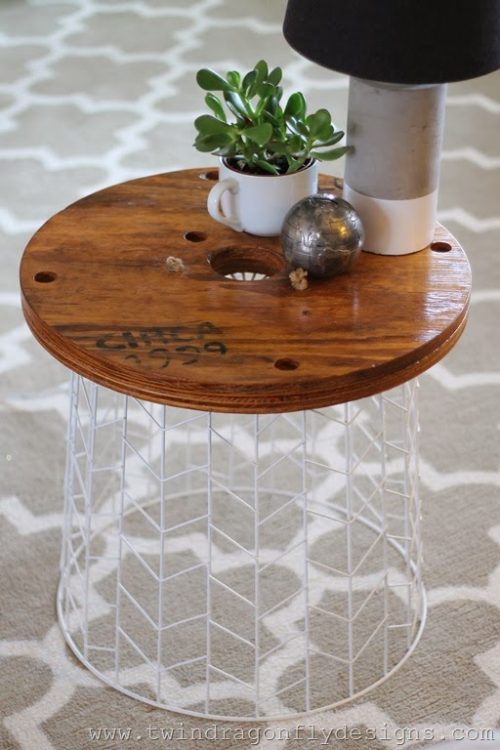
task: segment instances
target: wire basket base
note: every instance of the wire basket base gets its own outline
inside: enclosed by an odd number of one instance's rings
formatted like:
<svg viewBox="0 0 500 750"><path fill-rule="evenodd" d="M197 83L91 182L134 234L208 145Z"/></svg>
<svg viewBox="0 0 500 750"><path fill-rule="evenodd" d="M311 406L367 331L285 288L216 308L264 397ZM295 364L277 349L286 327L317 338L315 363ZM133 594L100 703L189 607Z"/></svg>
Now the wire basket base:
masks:
<svg viewBox="0 0 500 750"><path fill-rule="evenodd" d="M416 381L364 401L310 412L250 416L189 412L130 399L73 376L66 488L66 518L57 613L66 641L79 660L105 683L145 703L189 715L222 720L265 720L296 716L342 705L382 683L409 657L421 636L426 616L426 599L421 577L420 506L418 490Z"/></svg>

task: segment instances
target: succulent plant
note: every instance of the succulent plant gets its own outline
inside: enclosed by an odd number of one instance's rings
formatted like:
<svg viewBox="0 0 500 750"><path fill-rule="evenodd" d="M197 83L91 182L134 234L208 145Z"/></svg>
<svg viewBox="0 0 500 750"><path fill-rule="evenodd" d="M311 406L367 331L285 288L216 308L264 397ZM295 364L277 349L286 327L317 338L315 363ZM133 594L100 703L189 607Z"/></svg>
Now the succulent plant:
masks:
<svg viewBox="0 0 500 750"><path fill-rule="evenodd" d="M236 71L229 71L225 78L212 70L204 68L198 71L196 78L198 85L206 92L205 102L212 113L198 116L194 124L198 132L194 145L200 152L211 152L226 159L230 165L242 171L277 175L294 173L314 159L331 161L345 154L349 147L331 148L343 138L345 132L335 129L330 113L324 108L308 115L305 98L301 92L291 93L284 107L280 106L284 91L281 86L282 71L278 66L270 71L265 60L261 60L245 76ZM228 120L228 113L234 117L233 121ZM212 92L221 92L220 97Z"/></svg>

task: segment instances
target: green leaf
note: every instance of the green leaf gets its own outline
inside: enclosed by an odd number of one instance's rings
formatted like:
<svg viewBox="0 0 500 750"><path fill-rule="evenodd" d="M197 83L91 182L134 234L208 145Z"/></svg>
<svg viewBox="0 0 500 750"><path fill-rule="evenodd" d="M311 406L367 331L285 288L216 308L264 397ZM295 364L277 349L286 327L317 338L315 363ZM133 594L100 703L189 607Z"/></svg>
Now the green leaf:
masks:
<svg viewBox="0 0 500 750"><path fill-rule="evenodd" d="M244 94L250 98L255 94L253 90L256 84L257 80L257 74L255 70L252 70L245 75L242 82L241 89Z"/></svg>
<svg viewBox="0 0 500 750"><path fill-rule="evenodd" d="M266 145L266 149L271 153L292 156L298 156L303 150L304 145L302 139L297 135L286 137L286 140L272 140Z"/></svg>
<svg viewBox="0 0 500 750"><path fill-rule="evenodd" d="M305 116L306 108L306 104L304 96L301 92L294 92L289 98L285 107L284 113L286 117L292 116L292 117L301 119Z"/></svg>
<svg viewBox="0 0 500 750"><path fill-rule="evenodd" d="M256 118L260 118L265 109L268 108L269 101L274 91L274 87L270 84L262 83L257 88L256 94L260 97L258 102L255 108L255 114Z"/></svg>
<svg viewBox="0 0 500 750"><path fill-rule="evenodd" d="M287 174L289 174L293 173L297 171L302 167L304 163L303 159L299 160L292 158L294 157L289 157L288 161L288 165Z"/></svg>
<svg viewBox="0 0 500 750"><path fill-rule="evenodd" d="M281 173L278 168L274 165L264 160L260 159L255 159L254 162L261 170L269 173L273 175L277 175Z"/></svg>
<svg viewBox="0 0 500 750"><path fill-rule="evenodd" d="M251 106L239 93L233 91L229 91L224 93L224 98L228 105L232 104L237 113L245 118L253 120L254 116L254 113Z"/></svg>
<svg viewBox="0 0 500 750"><path fill-rule="evenodd" d="M265 119L265 120L271 124L274 128L279 129L280 127L280 122L278 118L272 113L267 108L263 114Z"/></svg>
<svg viewBox="0 0 500 750"><path fill-rule="evenodd" d="M238 89L240 85L241 79L240 73L237 71L229 71L226 76L228 81L231 85L233 88Z"/></svg>
<svg viewBox="0 0 500 750"><path fill-rule="evenodd" d="M347 146L323 152L319 151L311 151L311 157L315 158L322 161L331 161L340 158L350 151L350 147Z"/></svg>
<svg viewBox="0 0 500 750"><path fill-rule="evenodd" d="M232 126L210 115L202 115L195 119L194 124L196 128L201 134L205 135L223 133L227 133L232 130Z"/></svg>
<svg viewBox="0 0 500 750"><path fill-rule="evenodd" d="M266 150L273 154L278 154L282 155L286 153L288 149L287 144L279 141L271 141L266 144Z"/></svg>
<svg viewBox="0 0 500 750"><path fill-rule="evenodd" d="M305 123L300 120L296 120L295 118L289 117L287 121L288 128L294 133L300 136L304 139L307 139L309 136L309 131Z"/></svg>
<svg viewBox="0 0 500 750"><path fill-rule="evenodd" d="M256 94L263 99L267 100L273 95L275 91L275 87L270 84L265 82L259 84L256 88Z"/></svg>
<svg viewBox="0 0 500 750"><path fill-rule="evenodd" d="M306 123L312 136L318 136L327 129L327 133L326 137L328 137L331 124L331 117L329 113L326 109L321 109L306 118Z"/></svg>
<svg viewBox="0 0 500 750"><path fill-rule="evenodd" d="M304 147L304 140L299 136L297 135L287 136L287 142L290 153L295 155L302 151Z"/></svg>
<svg viewBox="0 0 500 750"><path fill-rule="evenodd" d="M218 97L211 93L207 93L205 97L205 101L206 105L210 108L219 119L226 122L226 115L222 104Z"/></svg>
<svg viewBox="0 0 500 750"><path fill-rule="evenodd" d="M213 154L230 158L234 158L237 152L234 146L234 143L230 143L218 148L212 152Z"/></svg>
<svg viewBox="0 0 500 750"><path fill-rule="evenodd" d="M240 127L244 127L247 122L246 114L244 114L238 109L229 101L226 101L226 105L231 112L236 118L236 123L234 123Z"/></svg>
<svg viewBox="0 0 500 750"><path fill-rule="evenodd" d="M261 84L267 78L268 74L268 66L265 60L258 61L254 67L254 71L257 73L256 80L257 86Z"/></svg>
<svg viewBox="0 0 500 750"><path fill-rule="evenodd" d="M345 135L343 131L336 131L331 137L325 140L321 139L321 141L314 144L316 146L330 146L335 144L339 142Z"/></svg>
<svg viewBox="0 0 500 750"><path fill-rule="evenodd" d="M260 146L265 146L269 142L272 137L273 133L273 129L271 123L263 123L261 124L244 130L243 134L253 142Z"/></svg>
<svg viewBox="0 0 500 750"><path fill-rule="evenodd" d="M203 90L212 91L231 91L233 88L230 83L217 73L210 69L200 69L196 75L196 80L198 84Z"/></svg>
<svg viewBox="0 0 500 750"><path fill-rule="evenodd" d="M283 95L283 88L279 86L278 85L275 89L275 93L274 97L277 101L279 103Z"/></svg>
<svg viewBox="0 0 500 750"><path fill-rule="evenodd" d="M194 143L195 148L201 152L212 152L216 149L229 145L231 141L229 134L220 133L216 134L198 135Z"/></svg>
<svg viewBox="0 0 500 750"><path fill-rule="evenodd" d="M279 84L282 79L282 74L283 76L282 69L279 67L275 67L269 74L267 78L268 82L269 82L275 86Z"/></svg>
<svg viewBox="0 0 500 750"><path fill-rule="evenodd" d="M267 100L267 103L265 109L265 116L272 121L273 117L279 128L284 128L284 119L283 112L279 104L279 101L274 95Z"/></svg>

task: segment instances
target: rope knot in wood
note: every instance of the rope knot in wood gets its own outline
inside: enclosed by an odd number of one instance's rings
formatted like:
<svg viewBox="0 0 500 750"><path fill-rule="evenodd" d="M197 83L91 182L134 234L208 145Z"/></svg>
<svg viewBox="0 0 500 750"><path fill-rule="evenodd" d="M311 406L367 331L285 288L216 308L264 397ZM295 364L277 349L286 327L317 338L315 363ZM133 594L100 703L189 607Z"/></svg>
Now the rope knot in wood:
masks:
<svg viewBox="0 0 500 750"><path fill-rule="evenodd" d="M184 269L184 265L183 260L179 258L174 256L169 256L166 260L166 267L168 272L175 273L181 273Z"/></svg>
<svg viewBox="0 0 500 750"><path fill-rule="evenodd" d="M289 277L291 285L294 289L300 291L304 290L308 288L308 281L307 279L308 271L300 267L295 269L289 273Z"/></svg>

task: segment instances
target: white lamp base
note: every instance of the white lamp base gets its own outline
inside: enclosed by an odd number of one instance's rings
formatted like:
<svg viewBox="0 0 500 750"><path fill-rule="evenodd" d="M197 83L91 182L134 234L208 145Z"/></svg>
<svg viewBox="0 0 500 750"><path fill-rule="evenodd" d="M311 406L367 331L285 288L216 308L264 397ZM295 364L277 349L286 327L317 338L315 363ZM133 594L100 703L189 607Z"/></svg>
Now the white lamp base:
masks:
<svg viewBox="0 0 500 750"><path fill-rule="evenodd" d="M387 255L401 255L414 253L428 246L432 240L435 228L437 209L438 190L417 198L399 200L378 198L360 193L344 183L343 196L358 212L362 219L365 235L363 249L369 252Z"/></svg>

